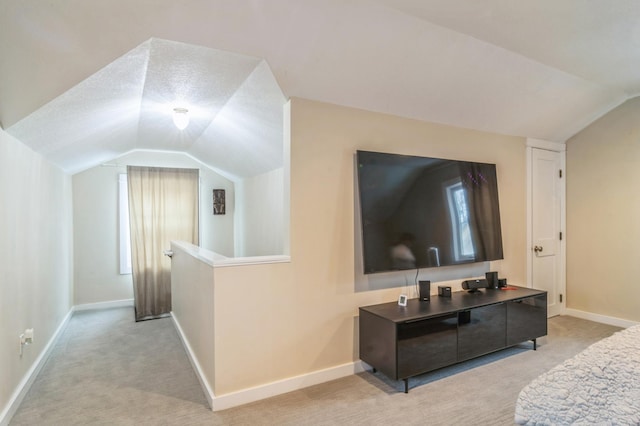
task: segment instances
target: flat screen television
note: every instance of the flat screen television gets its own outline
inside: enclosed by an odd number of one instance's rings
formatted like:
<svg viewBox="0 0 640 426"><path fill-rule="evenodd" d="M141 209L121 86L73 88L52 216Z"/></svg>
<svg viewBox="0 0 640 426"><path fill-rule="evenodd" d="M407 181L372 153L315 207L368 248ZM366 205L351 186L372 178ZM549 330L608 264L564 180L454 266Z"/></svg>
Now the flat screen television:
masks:
<svg viewBox="0 0 640 426"><path fill-rule="evenodd" d="M496 166L491 164L365 151L356 152L358 186L362 232L364 274L401 270L427 268L503 259L503 253Z"/></svg>

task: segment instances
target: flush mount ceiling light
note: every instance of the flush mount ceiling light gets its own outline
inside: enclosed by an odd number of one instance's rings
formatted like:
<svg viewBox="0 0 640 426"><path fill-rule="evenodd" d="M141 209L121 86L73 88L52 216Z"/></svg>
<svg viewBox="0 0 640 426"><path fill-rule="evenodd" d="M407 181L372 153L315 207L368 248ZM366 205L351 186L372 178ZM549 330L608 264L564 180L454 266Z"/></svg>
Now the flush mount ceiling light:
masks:
<svg viewBox="0 0 640 426"><path fill-rule="evenodd" d="M189 125L189 120L188 109L184 108L177 107L173 109L173 121L177 128L181 130L185 129Z"/></svg>

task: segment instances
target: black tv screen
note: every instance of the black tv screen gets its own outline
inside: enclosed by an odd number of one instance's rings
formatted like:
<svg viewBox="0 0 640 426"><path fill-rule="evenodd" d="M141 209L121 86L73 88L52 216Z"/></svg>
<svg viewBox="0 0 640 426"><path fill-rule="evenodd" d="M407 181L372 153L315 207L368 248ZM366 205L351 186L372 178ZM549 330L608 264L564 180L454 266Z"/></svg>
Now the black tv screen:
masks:
<svg viewBox="0 0 640 426"><path fill-rule="evenodd" d="M364 151L357 151L356 157L362 232L364 274L399 270L437 267L503 259L503 252L496 168L495 164L481 163Z"/></svg>

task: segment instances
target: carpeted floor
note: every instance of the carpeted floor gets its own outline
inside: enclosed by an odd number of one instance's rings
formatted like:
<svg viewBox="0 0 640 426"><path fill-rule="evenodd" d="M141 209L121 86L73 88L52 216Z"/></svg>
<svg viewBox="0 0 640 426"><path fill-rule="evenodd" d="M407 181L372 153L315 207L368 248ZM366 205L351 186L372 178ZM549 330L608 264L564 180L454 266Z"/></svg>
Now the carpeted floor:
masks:
<svg viewBox="0 0 640 426"><path fill-rule="evenodd" d="M134 323L132 307L96 311L83 311L74 314L43 369L9 425L27 425L369 425L513 425L515 404L519 391L533 378L602 338L609 336L620 328L569 317L555 317L549 320L549 335L539 340L537 352L528 343L474 360L411 379L409 394L403 394L403 383L389 380L379 373L363 373L220 412L211 412L170 318Z"/></svg>

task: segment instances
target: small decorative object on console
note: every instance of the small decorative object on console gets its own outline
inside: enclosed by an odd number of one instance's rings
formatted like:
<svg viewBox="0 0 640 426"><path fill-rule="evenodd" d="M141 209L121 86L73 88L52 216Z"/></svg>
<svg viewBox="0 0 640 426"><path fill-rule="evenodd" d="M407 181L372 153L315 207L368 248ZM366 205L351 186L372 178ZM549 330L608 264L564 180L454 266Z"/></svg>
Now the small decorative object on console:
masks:
<svg viewBox="0 0 640 426"><path fill-rule="evenodd" d="M402 293L399 297L398 301L398 305L401 306L406 307L407 305L407 296L403 294Z"/></svg>
<svg viewBox="0 0 640 426"><path fill-rule="evenodd" d="M477 279L473 280L466 280L461 283L462 289L467 290L470 292L475 292L479 290L477 289L484 288L488 288L488 284L486 279Z"/></svg>
<svg viewBox="0 0 640 426"><path fill-rule="evenodd" d="M451 287L449 286L438 286L438 295L442 297L451 297Z"/></svg>
<svg viewBox="0 0 640 426"><path fill-rule="evenodd" d="M420 281L419 282L419 300L422 301L429 301L430 299L430 284L431 284L429 280L422 280Z"/></svg>

